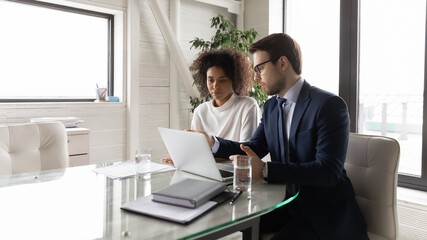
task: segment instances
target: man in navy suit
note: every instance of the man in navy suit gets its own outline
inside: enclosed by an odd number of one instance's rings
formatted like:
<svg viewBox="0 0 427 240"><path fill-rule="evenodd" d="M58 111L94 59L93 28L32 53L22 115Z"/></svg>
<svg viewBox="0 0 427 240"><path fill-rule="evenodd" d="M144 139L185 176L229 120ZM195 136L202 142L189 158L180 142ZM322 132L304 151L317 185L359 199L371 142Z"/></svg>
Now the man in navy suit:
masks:
<svg viewBox="0 0 427 240"><path fill-rule="evenodd" d="M344 166L349 136L349 116L346 104L340 97L312 86L301 77L301 52L299 46L288 34L271 34L253 44L250 48L254 63L255 78L267 95L276 95L265 103L261 122L253 136L249 142L239 143L206 135L216 157L226 158L234 154L245 154L253 156L253 165L254 179L262 177L270 183L287 183L287 198L299 191L298 197L292 202L261 217L260 232L277 232L272 239L353 239L357 240L368 239L365 220L356 202L352 185L345 171ZM264 164L260 159L270 152L271 162ZM329 66L327 62L320 62L325 67Z"/></svg>

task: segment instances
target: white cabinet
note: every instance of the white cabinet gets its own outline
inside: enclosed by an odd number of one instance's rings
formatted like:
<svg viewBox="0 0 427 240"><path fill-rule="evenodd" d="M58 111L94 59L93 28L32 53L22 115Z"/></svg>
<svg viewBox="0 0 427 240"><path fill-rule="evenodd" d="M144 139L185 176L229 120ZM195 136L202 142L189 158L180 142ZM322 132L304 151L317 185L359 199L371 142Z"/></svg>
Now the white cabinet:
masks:
<svg viewBox="0 0 427 240"><path fill-rule="evenodd" d="M90 143L89 139L90 129L84 128L67 128L68 143L69 159L69 165L70 167L90 164Z"/></svg>

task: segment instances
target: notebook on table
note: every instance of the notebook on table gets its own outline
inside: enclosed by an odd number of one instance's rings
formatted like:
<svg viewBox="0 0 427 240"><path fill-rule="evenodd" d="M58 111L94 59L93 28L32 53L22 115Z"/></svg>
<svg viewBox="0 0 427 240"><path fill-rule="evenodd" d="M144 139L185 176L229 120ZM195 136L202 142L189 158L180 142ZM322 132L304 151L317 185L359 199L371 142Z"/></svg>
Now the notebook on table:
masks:
<svg viewBox="0 0 427 240"><path fill-rule="evenodd" d="M167 149L174 163L175 167L181 170L219 181L229 181L233 179L233 166L230 164L217 164L205 136L200 133L179 130L159 127L158 130Z"/></svg>
<svg viewBox="0 0 427 240"><path fill-rule="evenodd" d="M187 178L172 184L156 192L152 193L153 197L153 201L191 208L195 208L200 206L211 199L223 192L227 187L224 183L216 181L204 180L200 180L189 178Z"/></svg>
<svg viewBox="0 0 427 240"><path fill-rule="evenodd" d="M132 201L126 203L121 206L121 209L124 210L160 219L178 223L183 224L187 224L192 222L221 204L232 197L235 193L224 191L209 201L208 201L196 208L189 208L152 201L153 195L150 195L138 198Z"/></svg>
<svg viewBox="0 0 427 240"><path fill-rule="evenodd" d="M190 173L186 173L179 176L177 181L168 186L163 188L156 192L153 192L151 195L138 198L122 205L120 209L165 220L183 224L187 224L193 221L221 204L227 200L234 196L234 192L226 191L226 184L221 182L206 179L206 178L201 179L187 178ZM174 177L177 172L185 173L178 170L174 173Z"/></svg>

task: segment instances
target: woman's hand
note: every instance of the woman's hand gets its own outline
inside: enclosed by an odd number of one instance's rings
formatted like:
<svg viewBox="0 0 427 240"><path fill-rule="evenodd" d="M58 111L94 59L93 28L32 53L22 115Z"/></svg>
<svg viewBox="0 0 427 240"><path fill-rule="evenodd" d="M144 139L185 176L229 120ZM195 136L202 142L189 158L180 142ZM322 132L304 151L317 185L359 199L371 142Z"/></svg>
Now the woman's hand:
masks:
<svg viewBox="0 0 427 240"><path fill-rule="evenodd" d="M215 141L213 137L213 136L210 135L203 131L199 130L191 130L187 129L184 131L195 132L204 134L206 138L211 149L212 149L212 148L214 145Z"/></svg>
<svg viewBox="0 0 427 240"><path fill-rule="evenodd" d="M172 159L169 155L169 157L163 158L161 160L162 163L169 164L173 166L174 166L174 164Z"/></svg>

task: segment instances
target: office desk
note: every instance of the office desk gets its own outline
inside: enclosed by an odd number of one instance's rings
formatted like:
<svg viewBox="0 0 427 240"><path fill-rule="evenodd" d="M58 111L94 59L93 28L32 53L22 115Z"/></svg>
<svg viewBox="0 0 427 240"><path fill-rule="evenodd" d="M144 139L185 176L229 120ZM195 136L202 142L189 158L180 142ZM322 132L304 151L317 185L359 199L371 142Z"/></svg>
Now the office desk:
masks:
<svg viewBox="0 0 427 240"><path fill-rule="evenodd" d="M179 178L182 172L176 171L161 173L152 175L151 180L144 180L136 177L120 180L113 180L91 171L96 165L90 165L71 168L0 177L0 239L151 239L213 239L236 230L245 229L244 236L256 239L257 227L260 215L286 203L294 198L282 202L285 192L285 185L273 185L257 181L253 183L252 199L248 200L244 194L236 200L234 205L224 203L188 225L182 225L124 211L120 209L121 205L142 196L148 195L168 185Z"/></svg>

